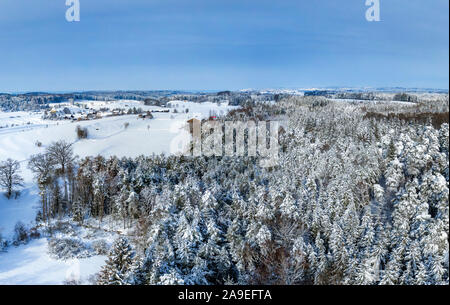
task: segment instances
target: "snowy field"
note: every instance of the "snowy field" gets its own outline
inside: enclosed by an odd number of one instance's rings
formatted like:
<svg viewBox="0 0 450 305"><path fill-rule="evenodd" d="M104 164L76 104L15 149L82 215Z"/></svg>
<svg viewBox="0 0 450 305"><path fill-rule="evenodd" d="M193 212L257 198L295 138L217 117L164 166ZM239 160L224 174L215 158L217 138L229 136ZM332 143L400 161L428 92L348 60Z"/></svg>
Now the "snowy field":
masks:
<svg viewBox="0 0 450 305"><path fill-rule="evenodd" d="M26 168L26 162L31 155L43 152L48 145L55 141L62 140L73 143L74 153L81 157L90 156L101 154L106 157L113 155L120 157L135 157L141 155L162 154L169 154L171 141L180 133L187 120L191 118L207 118L212 112L218 115L224 114L234 107L225 104L219 105L211 103L196 103L180 101L169 102L170 108L143 105L140 101L118 101L116 102L81 102L80 105L85 103L92 109L108 108L112 109L119 108L125 109L140 108L144 111L159 110L170 110L171 113L153 112L154 119L139 119L137 115L127 115L106 117L99 119L76 122L64 120L44 120L40 118L43 114L20 112L0 113L0 126L9 126L0 128L0 160L11 158L22 162L22 173L26 182L31 182L33 178L31 174ZM89 137L84 140L77 140L75 129L77 125L88 129ZM36 146L37 141L42 143L41 147ZM177 109L177 113L173 113L173 109ZM126 122L130 126L124 128Z"/></svg>
<svg viewBox="0 0 450 305"><path fill-rule="evenodd" d="M14 227L17 222L20 221L27 225L31 225L35 220L37 211L40 205L39 198L38 189L30 183L25 186L25 189L21 191L21 196L16 199L13 198L9 200L2 194L0 194L0 231L5 239L11 239Z"/></svg>
<svg viewBox="0 0 450 305"><path fill-rule="evenodd" d="M40 204L38 190L33 181L33 175L27 168L27 162L31 155L44 152L47 146L55 141L62 140L72 143L75 154L81 157L100 155L106 156L135 157L141 155L170 154L172 141L182 133L187 120L194 117L199 119L206 118L211 114L218 115L224 114L234 108L226 104L196 103L181 101L170 102L167 108L152 106L145 106L142 102L134 101L97 102L85 101L75 105L53 104L59 109L66 106L73 114L79 115L88 109L95 110L107 108L111 110L119 108L124 109L140 108L144 111L170 110L170 113L152 112L154 119L142 119L135 115L126 115L105 117L98 119L75 122L68 120L42 120L42 113L12 112L0 112L0 162L10 158L21 162L21 174L26 182L19 198L8 200L0 194L0 232L6 240L11 238L15 224L20 221L27 225L32 225ZM46 239L42 238L18 247L10 246L7 253L0 253L0 284L63 284L70 262L57 260L48 256ZM97 256L78 260L82 279L97 272L104 261L104 257ZM78 140L75 130L77 125L88 129L88 139ZM172 113L175 108L177 113Z"/></svg>
<svg viewBox="0 0 450 305"><path fill-rule="evenodd" d="M106 257L100 255L82 259L58 260L51 257L48 253L48 245L46 239L43 238L35 240L31 240L28 244L17 247L10 247L6 253L0 254L0 285L9 285L13 284L24 285L46 285L61 284L65 281L74 277L79 277L82 284L87 284L90 276L100 271L102 265L104 264Z"/></svg>

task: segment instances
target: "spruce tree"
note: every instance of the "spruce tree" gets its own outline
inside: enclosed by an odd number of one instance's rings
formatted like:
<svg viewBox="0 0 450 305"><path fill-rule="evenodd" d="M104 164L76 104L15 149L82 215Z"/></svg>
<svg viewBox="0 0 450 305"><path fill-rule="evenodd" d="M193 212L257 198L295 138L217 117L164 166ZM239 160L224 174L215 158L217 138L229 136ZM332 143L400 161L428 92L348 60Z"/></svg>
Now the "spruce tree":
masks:
<svg viewBox="0 0 450 305"><path fill-rule="evenodd" d="M98 276L97 284L102 285L125 285L130 284L133 267L134 262L135 254L126 237L121 237L117 239L113 245L105 265L102 268Z"/></svg>

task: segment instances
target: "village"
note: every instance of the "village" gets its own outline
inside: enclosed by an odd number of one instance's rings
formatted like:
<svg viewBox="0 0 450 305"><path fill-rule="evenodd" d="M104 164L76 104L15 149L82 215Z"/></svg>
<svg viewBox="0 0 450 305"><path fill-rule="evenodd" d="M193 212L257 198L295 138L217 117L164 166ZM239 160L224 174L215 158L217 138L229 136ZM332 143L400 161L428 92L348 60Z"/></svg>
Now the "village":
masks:
<svg viewBox="0 0 450 305"><path fill-rule="evenodd" d="M50 104L51 109L48 111L44 111L42 118L50 120L66 120L74 122L102 119L102 118L127 115L138 115L138 118L143 119L152 119L153 117L152 113L169 113L171 109L166 109L164 105L157 107L151 107L152 109L143 110L143 108L150 108L138 102L130 101L132 103L116 105L118 103L106 102L100 102L96 103L90 102L74 102L72 99L67 102Z"/></svg>

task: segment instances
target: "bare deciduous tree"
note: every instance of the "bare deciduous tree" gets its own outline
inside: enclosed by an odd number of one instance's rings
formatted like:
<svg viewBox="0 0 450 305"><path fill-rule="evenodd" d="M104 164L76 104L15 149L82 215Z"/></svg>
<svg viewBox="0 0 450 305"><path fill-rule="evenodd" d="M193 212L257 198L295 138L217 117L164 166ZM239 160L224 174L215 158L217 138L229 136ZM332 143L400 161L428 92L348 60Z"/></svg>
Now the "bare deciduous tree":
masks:
<svg viewBox="0 0 450 305"><path fill-rule="evenodd" d="M59 171L60 176L64 179L64 200L67 201L68 199L67 183L66 178L66 173L67 168L71 166L75 158L73 151L72 144L67 142L61 139L60 141L52 143L47 149L47 153L54 162L60 166Z"/></svg>
<svg viewBox="0 0 450 305"><path fill-rule="evenodd" d="M6 189L6 196L9 200L11 198L14 188L19 186L23 186L23 178L19 174L20 168L20 164L17 160L8 159L5 161L0 163L0 185Z"/></svg>
<svg viewBox="0 0 450 305"><path fill-rule="evenodd" d="M55 142L50 145L47 149L47 151L49 155L55 162L61 166L61 173L65 173L68 164L73 162L75 158L74 159L72 144L67 142L63 140L60 141L56 142Z"/></svg>

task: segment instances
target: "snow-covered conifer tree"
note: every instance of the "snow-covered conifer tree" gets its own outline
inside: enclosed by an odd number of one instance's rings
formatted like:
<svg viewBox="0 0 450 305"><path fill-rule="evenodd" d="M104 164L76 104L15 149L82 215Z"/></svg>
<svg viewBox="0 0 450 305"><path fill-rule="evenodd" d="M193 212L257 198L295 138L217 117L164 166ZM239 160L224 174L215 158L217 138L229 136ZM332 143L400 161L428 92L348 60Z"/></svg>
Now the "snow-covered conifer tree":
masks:
<svg viewBox="0 0 450 305"><path fill-rule="evenodd" d="M97 284L102 285L126 285L131 283L131 279L133 268L135 254L128 241L125 237L121 237L117 239L113 245L105 265L102 268L102 269L98 275Z"/></svg>

